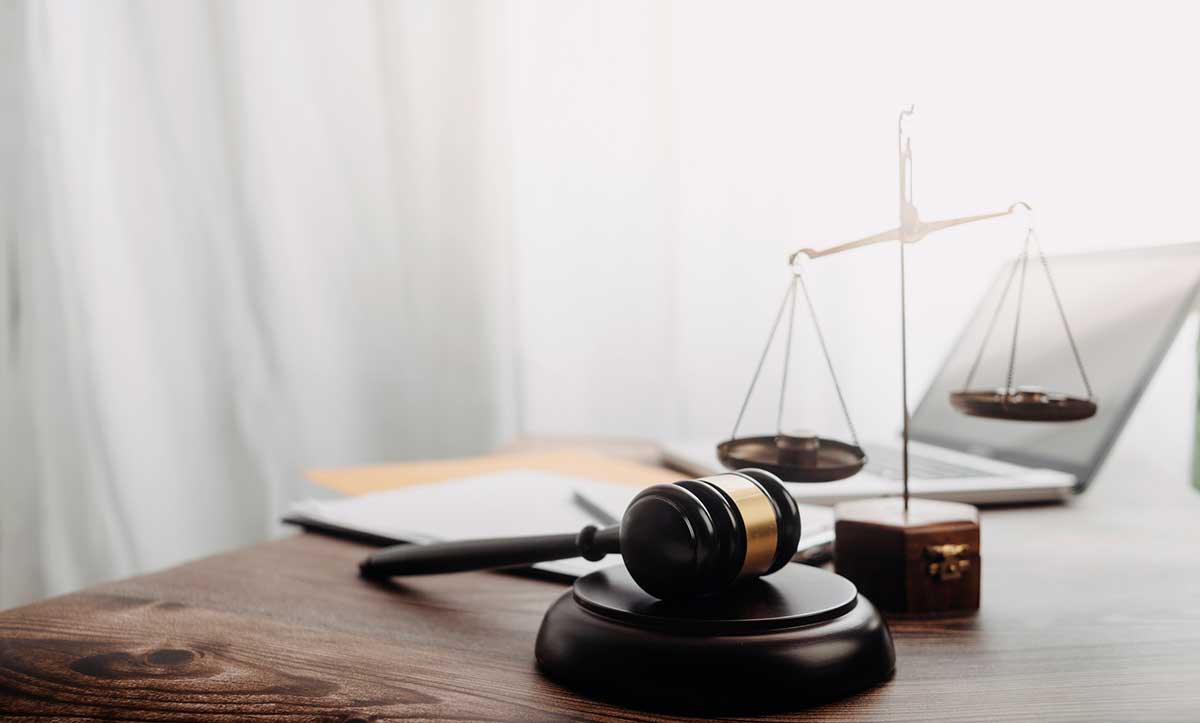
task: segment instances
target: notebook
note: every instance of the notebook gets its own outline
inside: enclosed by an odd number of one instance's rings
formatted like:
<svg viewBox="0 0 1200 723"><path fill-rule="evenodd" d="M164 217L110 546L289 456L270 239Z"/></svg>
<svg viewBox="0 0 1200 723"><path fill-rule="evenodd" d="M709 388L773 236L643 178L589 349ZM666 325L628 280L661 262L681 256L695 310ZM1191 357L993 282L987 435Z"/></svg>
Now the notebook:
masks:
<svg viewBox="0 0 1200 723"><path fill-rule="evenodd" d="M308 499L295 504L283 520L309 530L357 539L373 544L424 543L496 537L574 532L587 525L605 526L617 520L640 488L536 469L511 469L331 500ZM832 542L833 518L830 508L800 505L803 533L799 549L804 553ZM620 558L611 555L595 563L579 558L534 564L534 570L555 578L571 579L618 562Z"/></svg>

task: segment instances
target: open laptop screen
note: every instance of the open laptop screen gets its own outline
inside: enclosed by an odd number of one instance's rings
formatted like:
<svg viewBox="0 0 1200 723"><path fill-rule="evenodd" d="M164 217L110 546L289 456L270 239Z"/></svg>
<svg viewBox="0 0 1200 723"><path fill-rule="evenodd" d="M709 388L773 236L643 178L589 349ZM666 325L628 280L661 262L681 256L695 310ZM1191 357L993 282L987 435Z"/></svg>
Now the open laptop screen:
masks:
<svg viewBox="0 0 1200 723"><path fill-rule="evenodd" d="M1002 268L910 420L912 439L1015 463L1072 472L1085 485L1104 457L1193 304L1200 275L1200 243L1144 249L1049 258L1050 267L1098 405L1097 415L1085 421L1058 423L993 420L963 415L950 406L949 393L962 389L1013 266ZM1025 290L1015 362L1014 385L1036 386L1081 397L1087 396L1042 267L1036 255L1031 255L1026 271ZM1020 277L1019 268L975 375L971 388L998 389L1005 386Z"/></svg>

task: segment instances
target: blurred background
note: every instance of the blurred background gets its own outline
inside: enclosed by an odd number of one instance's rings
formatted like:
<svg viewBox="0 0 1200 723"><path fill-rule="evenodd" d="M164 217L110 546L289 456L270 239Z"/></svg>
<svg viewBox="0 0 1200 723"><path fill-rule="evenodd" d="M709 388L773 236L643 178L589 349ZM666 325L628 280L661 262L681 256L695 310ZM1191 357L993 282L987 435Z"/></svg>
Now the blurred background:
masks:
<svg viewBox="0 0 1200 723"><path fill-rule="evenodd" d="M483 453L525 438L718 439L728 434L786 283L789 252L859 237L897 225L896 114L911 102L916 203L926 219L1002 210L1017 199L1029 202L1049 254L1196 240L1200 177L1199 12L1173 4L712 3L706 2L58 2L0 4L0 608L276 535L281 511L304 491L304 468ZM899 427L897 279L894 247L880 247L809 266L808 281L860 435L889 439ZM1014 216L929 238L909 254L910 393L926 386L997 268L1020 252L1027 219ZM844 428L831 386L819 375L788 412L809 428ZM1158 418L1191 425L1195 395L1151 394ZM1194 386L1194 325L1189 337L1172 369ZM800 337L797 362L825 372L818 350ZM1064 304L1121 303L1096 293Z"/></svg>

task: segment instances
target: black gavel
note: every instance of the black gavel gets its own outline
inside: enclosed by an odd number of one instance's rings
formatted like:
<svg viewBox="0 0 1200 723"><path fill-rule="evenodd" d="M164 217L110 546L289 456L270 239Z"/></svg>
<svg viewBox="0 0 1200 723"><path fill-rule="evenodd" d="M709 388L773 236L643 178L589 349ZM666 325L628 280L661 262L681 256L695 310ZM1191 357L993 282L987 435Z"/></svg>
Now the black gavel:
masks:
<svg viewBox="0 0 1200 723"><path fill-rule="evenodd" d="M576 534L486 539L423 545L398 545L373 553L360 564L360 572L365 578L444 573L516 566L580 556L595 562L610 553L621 554L632 578L645 591L658 599L669 600L720 593L741 581L768 575L781 569L795 555L802 529L797 504L777 477L760 469L744 469L707 477L651 486L635 495L618 526L601 529L589 525Z"/></svg>

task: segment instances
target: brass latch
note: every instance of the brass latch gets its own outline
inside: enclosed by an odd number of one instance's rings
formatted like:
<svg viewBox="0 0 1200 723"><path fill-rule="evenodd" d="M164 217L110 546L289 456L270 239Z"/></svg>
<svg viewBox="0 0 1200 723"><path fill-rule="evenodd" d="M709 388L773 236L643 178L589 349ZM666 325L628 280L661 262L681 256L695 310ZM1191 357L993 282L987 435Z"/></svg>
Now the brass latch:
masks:
<svg viewBox="0 0 1200 723"><path fill-rule="evenodd" d="M961 558L970 549L968 544L944 544L940 545L931 545L924 548L924 557L931 562L927 567L929 575L943 581L961 578L965 570L970 567L970 560Z"/></svg>

